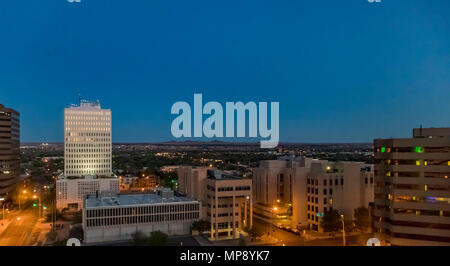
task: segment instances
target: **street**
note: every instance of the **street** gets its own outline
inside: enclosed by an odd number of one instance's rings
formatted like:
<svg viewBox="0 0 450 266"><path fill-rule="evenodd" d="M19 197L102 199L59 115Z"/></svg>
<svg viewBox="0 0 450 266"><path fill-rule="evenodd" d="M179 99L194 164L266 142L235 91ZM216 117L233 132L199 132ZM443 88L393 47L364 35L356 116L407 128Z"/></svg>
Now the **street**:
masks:
<svg viewBox="0 0 450 266"><path fill-rule="evenodd" d="M268 231L270 236L278 240L276 245L297 246L342 246L342 236L338 232L334 237L317 239L313 240L306 241L304 237L286 231L278 228L265 221L262 220L255 217L254 220L253 225L256 230L259 234L263 234L267 235ZM351 246L358 246L365 245L366 242L373 234L365 233L366 234L352 235L346 237L346 245ZM270 243L271 246L275 243Z"/></svg>
<svg viewBox="0 0 450 266"><path fill-rule="evenodd" d="M25 209L27 210L19 211L15 212L8 215L5 220L9 220L10 222L0 235L0 246L29 246L34 244L36 240L36 237L32 235L34 227L38 221L38 214L36 209Z"/></svg>

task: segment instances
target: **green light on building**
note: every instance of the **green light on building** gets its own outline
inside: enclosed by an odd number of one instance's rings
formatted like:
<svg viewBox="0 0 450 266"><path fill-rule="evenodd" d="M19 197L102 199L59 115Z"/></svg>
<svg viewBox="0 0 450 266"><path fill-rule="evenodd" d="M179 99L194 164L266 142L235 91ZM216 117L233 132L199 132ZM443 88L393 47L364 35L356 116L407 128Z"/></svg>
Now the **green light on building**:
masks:
<svg viewBox="0 0 450 266"><path fill-rule="evenodd" d="M422 147L415 147L415 152L418 153L424 153L424 148Z"/></svg>
<svg viewBox="0 0 450 266"><path fill-rule="evenodd" d="M383 154L386 150L386 148L385 147L381 147L381 151Z"/></svg>

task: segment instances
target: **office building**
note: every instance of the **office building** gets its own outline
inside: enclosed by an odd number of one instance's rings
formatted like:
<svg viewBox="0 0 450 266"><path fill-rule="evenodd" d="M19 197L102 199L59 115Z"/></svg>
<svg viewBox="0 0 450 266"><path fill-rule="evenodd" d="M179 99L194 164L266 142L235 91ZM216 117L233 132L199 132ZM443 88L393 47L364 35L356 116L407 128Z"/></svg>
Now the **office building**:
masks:
<svg viewBox="0 0 450 266"><path fill-rule="evenodd" d="M157 194L138 194L120 195L108 193L101 193L98 195L86 195L84 199L83 216L84 243L98 243L110 241L125 241L133 238L133 234L139 231L147 235L154 231L160 231L170 236L175 235L188 235L193 222L200 219L201 202L183 197L175 197L172 191L168 191L164 189Z"/></svg>
<svg viewBox="0 0 450 266"><path fill-rule="evenodd" d="M111 127L111 110L107 109L102 109L98 101L93 102L80 99L80 103L64 110L64 174L59 177L56 183L56 196L58 208L67 208L72 210L76 210L82 207L82 200L84 195L107 191L119 193L119 179L112 172L112 150Z"/></svg>
<svg viewBox="0 0 450 266"><path fill-rule="evenodd" d="M261 161L259 167L254 169L253 180L253 188L255 201L254 208L254 214L263 220L274 223L280 222L293 228L314 230L321 231L320 223L325 211L335 210L344 215L346 220L352 220L355 208L363 207L369 207L369 203L373 202L373 191L374 187L373 166L358 162L333 162L301 157L295 158L284 158L277 160Z"/></svg>
<svg viewBox="0 0 450 266"><path fill-rule="evenodd" d="M94 195L100 192L108 192L119 193L120 189L119 183L119 179L115 177L109 177L109 178L90 175L79 177L67 177L61 174L56 183L56 205L57 209L66 209L70 211L77 211L83 207L83 197L86 195Z"/></svg>
<svg viewBox="0 0 450 266"><path fill-rule="evenodd" d="M0 196L4 198L8 198L15 187L15 185L20 175L20 124L19 113L11 108L7 108L0 104Z"/></svg>
<svg viewBox="0 0 450 266"><path fill-rule="evenodd" d="M203 209L202 208L203 217L210 222L211 227L210 232L210 236L211 240L227 239L234 238L240 238L240 232L246 227L251 228L253 224L252 207L253 203L252 194L252 180L236 176L227 172L212 169L205 167L197 167L183 166L178 169L179 187L178 186L179 193L202 201Z"/></svg>
<svg viewBox="0 0 450 266"><path fill-rule="evenodd" d="M107 109L102 109L99 102L91 102L82 100L79 105L73 105L69 108L65 108L64 113L64 124L65 128L64 135L64 152L65 162L64 176L76 176L81 177L87 175L98 175L110 177L112 174L112 165L111 156L112 152L111 123L111 110Z"/></svg>
<svg viewBox="0 0 450 266"><path fill-rule="evenodd" d="M373 165L367 165L361 162L334 162L320 161L311 163L311 169L307 176L306 185L307 199L306 210L309 229L323 231L320 225L324 212L335 210L344 216L344 221L352 221L354 218L354 210L360 207L369 208L369 204L374 201L374 178ZM294 186L294 190L299 188Z"/></svg>
<svg viewBox="0 0 450 266"><path fill-rule="evenodd" d="M387 245L439 245L450 246L450 128L415 128L413 132L413 138L379 139L374 140L375 166L375 204L373 218L374 226L379 238Z"/></svg>

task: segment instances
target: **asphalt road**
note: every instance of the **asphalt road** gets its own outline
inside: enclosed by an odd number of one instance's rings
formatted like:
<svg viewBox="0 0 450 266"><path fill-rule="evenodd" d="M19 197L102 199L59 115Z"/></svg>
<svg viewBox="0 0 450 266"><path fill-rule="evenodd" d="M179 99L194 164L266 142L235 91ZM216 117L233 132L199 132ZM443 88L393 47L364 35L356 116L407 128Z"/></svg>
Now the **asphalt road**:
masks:
<svg viewBox="0 0 450 266"><path fill-rule="evenodd" d="M38 214L35 209L28 209L11 215L6 218L11 220L11 222L8 226L3 232L0 236L0 246L28 246L33 244L34 240L32 235L32 231L38 221Z"/></svg>
<svg viewBox="0 0 450 266"><path fill-rule="evenodd" d="M258 233L267 235L268 234L272 237L273 237L279 240L277 244L277 245L281 245L285 244L287 246L303 246L305 242L303 237L294 234L278 228L264 221L254 217L253 224L254 227Z"/></svg>
<svg viewBox="0 0 450 266"><path fill-rule="evenodd" d="M276 245L297 246L342 246L343 243L342 236L338 236L334 238L320 239L313 240L307 241L302 237L278 228L273 226L269 223L254 217L254 222L253 224L257 232L265 234L269 233L273 237L279 239ZM358 246L365 245L366 241L373 235L371 234L362 234L360 235L346 236L346 246Z"/></svg>

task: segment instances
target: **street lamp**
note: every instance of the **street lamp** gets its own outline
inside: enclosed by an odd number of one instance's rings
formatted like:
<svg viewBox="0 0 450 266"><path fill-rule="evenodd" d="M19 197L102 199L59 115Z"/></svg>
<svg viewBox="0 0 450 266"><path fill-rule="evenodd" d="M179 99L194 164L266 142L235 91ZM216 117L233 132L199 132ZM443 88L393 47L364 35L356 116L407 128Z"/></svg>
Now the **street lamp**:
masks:
<svg viewBox="0 0 450 266"><path fill-rule="evenodd" d="M346 246L345 229L344 216L345 215L341 214L342 229L343 237L343 246Z"/></svg>
<svg viewBox="0 0 450 266"><path fill-rule="evenodd" d="M1 225L3 226L4 225L5 213L5 205L4 200L5 200L4 198L0 198L0 201L4 202L2 204L2 221Z"/></svg>

